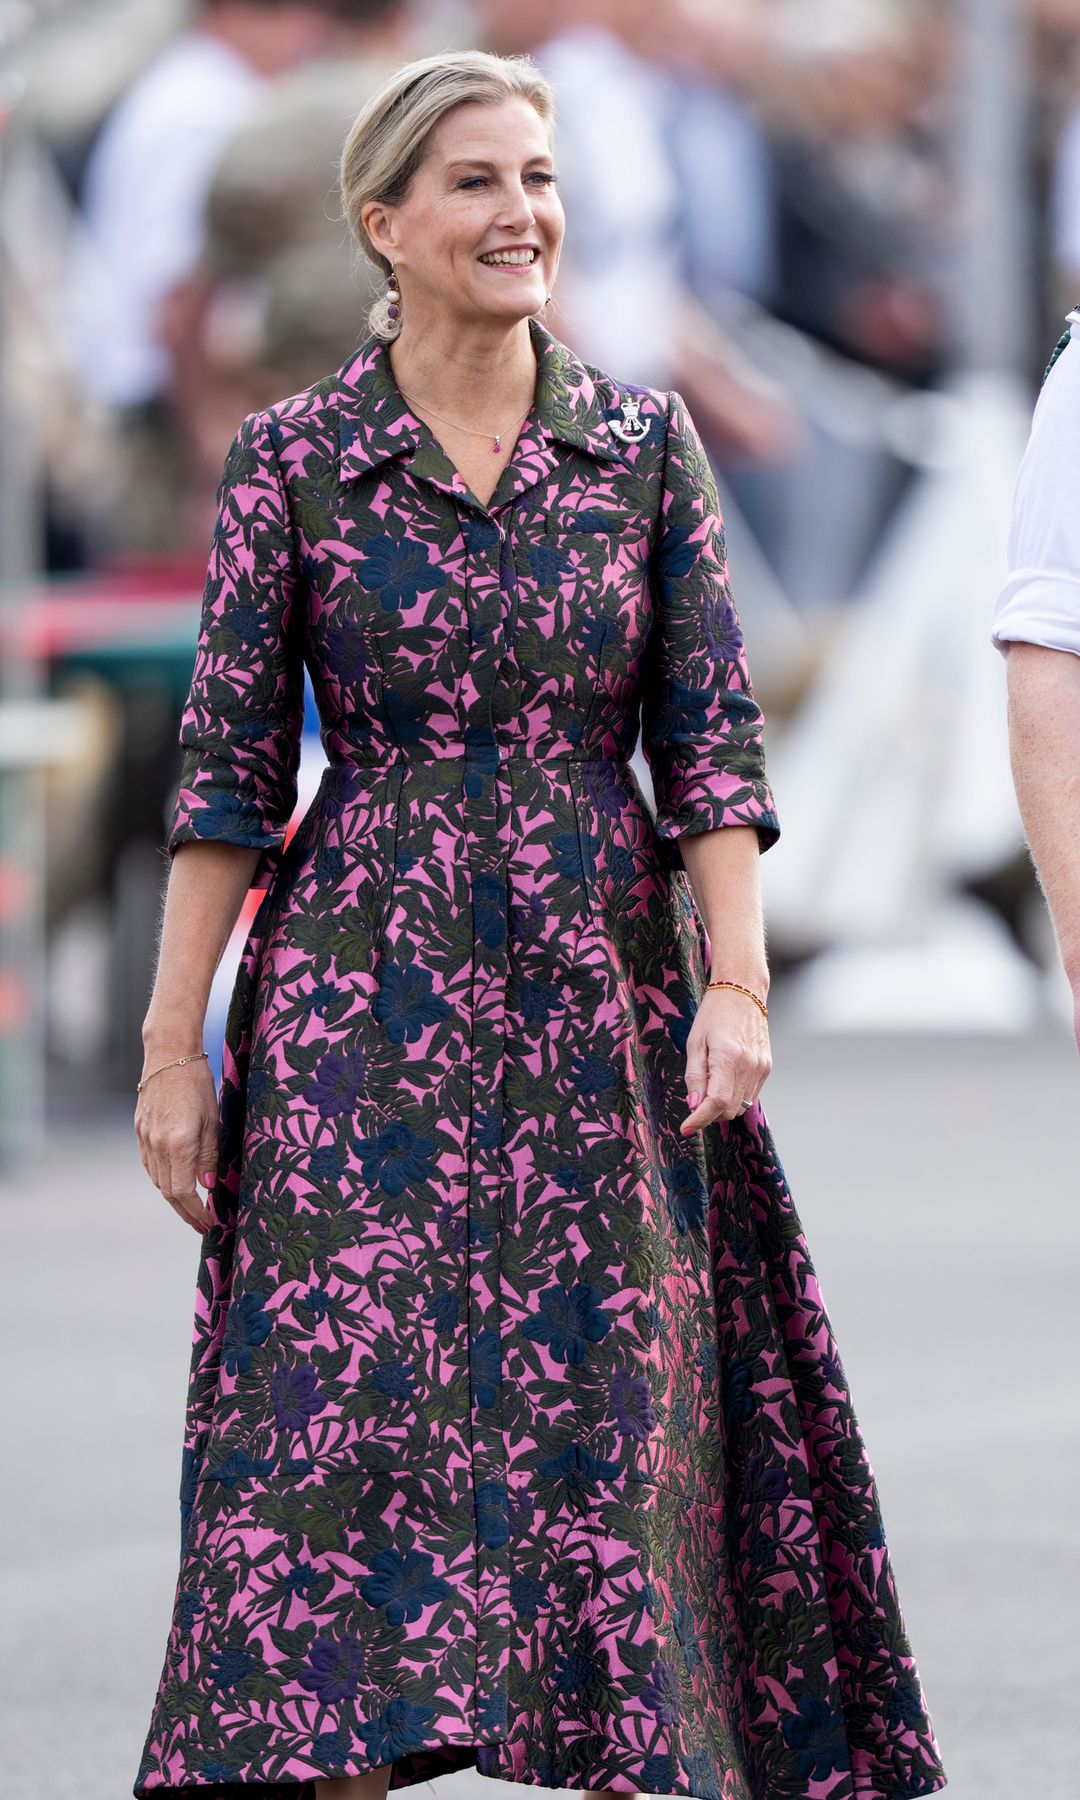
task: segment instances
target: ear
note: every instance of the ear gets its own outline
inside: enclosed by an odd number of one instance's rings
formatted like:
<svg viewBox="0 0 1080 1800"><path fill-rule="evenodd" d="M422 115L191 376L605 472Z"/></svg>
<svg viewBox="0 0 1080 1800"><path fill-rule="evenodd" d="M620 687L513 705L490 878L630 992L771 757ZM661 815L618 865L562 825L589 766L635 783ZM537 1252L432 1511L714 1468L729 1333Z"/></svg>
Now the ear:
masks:
<svg viewBox="0 0 1080 1800"><path fill-rule="evenodd" d="M374 247L393 264L397 253L397 243L393 229L392 212L382 203L374 200L366 203L361 212L361 220Z"/></svg>

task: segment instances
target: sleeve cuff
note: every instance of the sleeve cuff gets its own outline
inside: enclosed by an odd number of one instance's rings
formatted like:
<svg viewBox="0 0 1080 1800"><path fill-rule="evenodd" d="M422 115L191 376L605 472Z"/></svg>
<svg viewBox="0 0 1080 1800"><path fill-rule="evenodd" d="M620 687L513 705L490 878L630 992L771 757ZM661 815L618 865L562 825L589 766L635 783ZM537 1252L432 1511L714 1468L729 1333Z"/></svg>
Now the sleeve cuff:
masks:
<svg viewBox="0 0 1080 1800"><path fill-rule="evenodd" d="M678 841L680 837L732 826L754 826L757 830L761 854L773 846L780 838L780 825L769 783L762 777L751 780L729 770L719 770L703 775L699 767L682 781L677 775L666 777L664 800L658 803L654 825L662 862L670 869L684 866Z"/></svg>
<svg viewBox="0 0 1080 1800"><path fill-rule="evenodd" d="M236 792L210 787L203 795L193 786L182 782L176 798L167 846L170 856L181 843L196 841L218 841L261 851L249 884L251 888L265 889L270 886L276 873L286 841L288 821L275 826L264 821L257 804Z"/></svg>
<svg viewBox="0 0 1080 1800"><path fill-rule="evenodd" d="M993 615L991 640L1004 653L1004 644L1013 641L1026 641L1080 654L1080 579L1065 572L1049 572L1042 570L1018 570L1002 587Z"/></svg>

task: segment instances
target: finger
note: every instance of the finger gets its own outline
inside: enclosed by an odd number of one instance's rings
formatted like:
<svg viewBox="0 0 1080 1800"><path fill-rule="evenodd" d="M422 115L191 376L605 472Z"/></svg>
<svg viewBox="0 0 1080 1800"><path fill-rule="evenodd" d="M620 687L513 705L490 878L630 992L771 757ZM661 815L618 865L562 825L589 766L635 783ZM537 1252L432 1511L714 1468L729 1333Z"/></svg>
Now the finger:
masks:
<svg viewBox="0 0 1080 1800"><path fill-rule="evenodd" d="M203 1204L212 1223L217 1222L215 1203L216 1187L216 1173L212 1170L199 1170L198 1175L199 1183L205 1191Z"/></svg>
<svg viewBox="0 0 1080 1800"><path fill-rule="evenodd" d="M730 1043L723 1040L709 1039L707 1050L709 1071L704 1093L683 1122L681 1129L685 1136L721 1118L729 1118L734 1114L736 1101L745 1086L740 1071L742 1058Z"/></svg>
<svg viewBox="0 0 1080 1800"><path fill-rule="evenodd" d="M739 1100L746 1090L747 1076L745 1046L727 1037L714 1032L709 1038L709 1081L701 1104L709 1110L709 1122L718 1118L729 1119L735 1116Z"/></svg>
<svg viewBox="0 0 1080 1800"><path fill-rule="evenodd" d="M766 1079L771 1071L771 1058L767 1056L748 1069L745 1076L741 1099L734 1115L738 1117L752 1110L757 1104Z"/></svg>
<svg viewBox="0 0 1080 1800"><path fill-rule="evenodd" d="M706 1098L700 1105L680 1123L680 1134L684 1137L688 1137L710 1125L720 1122L729 1122L734 1118L739 1118L749 1109L740 1102L723 1107Z"/></svg>
<svg viewBox="0 0 1080 1800"><path fill-rule="evenodd" d="M160 1190L163 1184L164 1174L161 1157L158 1147L152 1136L147 1135L144 1144L145 1153L144 1162L153 1185Z"/></svg>
<svg viewBox="0 0 1080 1800"><path fill-rule="evenodd" d="M196 1189L195 1172L196 1152L194 1146L180 1145L173 1148L169 1160L169 1174L167 1197L182 1207L192 1220L208 1229L213 1222L209 1210L201 1201Z"/></svg>
<svg viewBox="0 0 1080 1800"><path fill-rule="evenodd" d="M207 1204L213 1211L213 1199L216 1188L218 1158L217 1139L217 1123L215 1119L205 1131L198 1155L197 1179L207 1192Z"/></svg>
<svg viewBox="0 0 1080 1800"><path fill-rule="evenodd" d="M209 1182L214 1179L218 1162L218 1124L216 1117L205 1124L198 1148L197 1158L199 1177Z"/></svg>
<svg viewBox="0 0 1080 1800"><path fill-rule="evenodd" d="M708 1066L707 1041L703 1035L699 1036L691 1035L687 1048L687 1055L685 1077L689 1106L693 1109L698 1106L707 1084Z"/></svg>
<svg viewBox="0 0 1080 1800"><path fill-rule="evenodd" d="M140 1160L152 1183L154 1178L148 1142L141 1122L136 1116L135 1132Z"/></svg>
<svg viewBox="0 0 1080 1800"><path fill-rule="evenodd" d="M182 1188L178 1191L170 1191L166 1196L186 1220L200 1232L204 1233L212 1228L214 1222L208 1208L201 1200L194 1186L189 1190Z"/></svg>
<svg viewBox="0 0 1080 1800"><path fill-rule="evenodd" d="M713 1026L713 1030L700 1031L700 1035L691 1034L686 1051L686 1090L690 1107L698 1107L709 1089L709 1081L715 1073L716 1061L738 1056L738 1049L732 1040Z"/></svg>
<svg viewBox="0 0 1080 1800"><path fill-rule="evenodd" d="M757 1103L767 1071L761 1066L760 1062L751 1061L744 1064L736 1076L734 1087L735 1097L730 1116L737 1118L750 1111Z"/></svg>

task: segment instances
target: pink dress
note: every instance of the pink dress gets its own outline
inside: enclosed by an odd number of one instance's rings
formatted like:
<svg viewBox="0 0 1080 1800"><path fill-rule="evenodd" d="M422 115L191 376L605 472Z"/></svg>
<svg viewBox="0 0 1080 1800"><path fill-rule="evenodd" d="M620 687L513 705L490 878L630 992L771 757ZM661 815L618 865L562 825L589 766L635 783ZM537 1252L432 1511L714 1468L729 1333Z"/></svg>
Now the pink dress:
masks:
<svg viewBox="0 0 1080 1800"><path fill-rule="evenodd" d="M620 386L531 322L539 369L535 402L489 505L479 503L398 391L385 343L370 337L338 373L243 421L223 473L169 847L208 838L259 849L260 902L243 951L225 1035L214 1229L201 1242L181 1490L181 1558L165 1659L133 1794L313 1800L314 1782L392 1763L393 1788L465 1766L518 1783L750 1800L911 1800L946 1783L893 1579L878 1494L809 1252L761 1104L686 1141L685 1049L711 952L678 850L684 833L751 826L766 850L779 832L709 464L680 395ZM329 763L315 800L290 839L307 664ZM640 725L657 801L654 814L630 765Z"/></svg>

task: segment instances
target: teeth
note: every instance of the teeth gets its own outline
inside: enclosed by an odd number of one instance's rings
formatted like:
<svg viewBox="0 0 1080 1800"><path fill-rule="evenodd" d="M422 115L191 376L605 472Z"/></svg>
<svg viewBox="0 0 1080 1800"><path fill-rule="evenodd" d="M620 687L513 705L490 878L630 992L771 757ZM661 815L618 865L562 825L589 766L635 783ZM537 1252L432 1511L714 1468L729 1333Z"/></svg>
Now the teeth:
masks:
<svg viewBox="0 0 1080 1800"><path fill-rule="evenodd" d="M535 251L486 253L478 259L488 263L503 263L523 265L532 263L536 257Z"/></svg>

